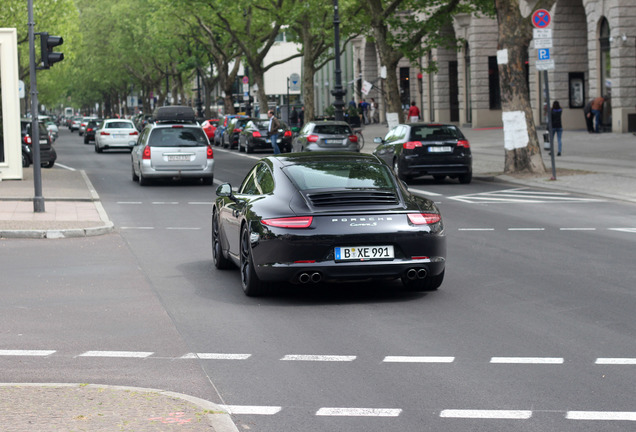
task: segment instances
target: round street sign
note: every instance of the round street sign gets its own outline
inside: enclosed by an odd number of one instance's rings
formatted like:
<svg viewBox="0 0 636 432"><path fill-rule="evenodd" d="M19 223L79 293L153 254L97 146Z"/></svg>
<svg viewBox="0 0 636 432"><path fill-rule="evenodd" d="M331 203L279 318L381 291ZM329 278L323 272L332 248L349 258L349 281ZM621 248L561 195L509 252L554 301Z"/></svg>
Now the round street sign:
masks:
<svg viewBox="0 0 636 432"><path fill-rule="evenodd" d="M249 78L246 76L245 75L242 79L242 83L244 84L248 84L249 82Z"/></svg>
<svg viewBox="0 0 636 432"><path fill-rule="evenodd" d="M543 9L538 9L533 13L531 18L533 26L537 28L545 28L551 23L551 18L550 14L547 10Z"/></svg>

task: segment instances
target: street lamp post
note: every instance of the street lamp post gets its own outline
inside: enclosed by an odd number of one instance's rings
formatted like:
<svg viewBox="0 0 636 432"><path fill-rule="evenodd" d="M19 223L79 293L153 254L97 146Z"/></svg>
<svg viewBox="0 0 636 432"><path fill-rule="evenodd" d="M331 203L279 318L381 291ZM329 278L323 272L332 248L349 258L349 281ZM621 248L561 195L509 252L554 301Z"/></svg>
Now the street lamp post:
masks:
<svg viewBox="0 0 636 432"><path fill-rule="evenodd" d="M343 89L342 85L341 74L340 55L339 26L340 23L338 5L338 0L333 0L334 8L334 35L335 57L335 83L334 88L331 92L335 99L333 104L335 109L335 121L343 121L344 117L343 108L345 104L344 97L346 94L346 89Z"/></svg>

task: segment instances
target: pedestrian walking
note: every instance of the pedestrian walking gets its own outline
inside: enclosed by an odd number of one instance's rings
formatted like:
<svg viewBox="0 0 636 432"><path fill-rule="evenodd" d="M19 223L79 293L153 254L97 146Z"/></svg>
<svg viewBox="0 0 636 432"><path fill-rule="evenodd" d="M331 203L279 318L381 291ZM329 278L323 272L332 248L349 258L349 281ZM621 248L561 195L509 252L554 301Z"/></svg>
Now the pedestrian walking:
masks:
<svg viewBox="0 0 636 432"><path fill-rule="evenodd" d="M599 96L592 101L591 108L592 115L594 116L595 122L595 132L600 134L601 113L605 100L603 96Z"/></svg>
<svg viewBox="0 0 636 432"><path fill-rule="evenodd" d="M270 139L274 153L275 154L281 154L277 141L278 135L278 131L280 127L280 121L274 116L274 111L270 109L268 112L269 123L268 128L268 135Z"/></svg>
<svg viewBox="0 0 636 432"><path fill-rule="evenodd" d="M416 105L415 101L412 101L408 113L409 120L412 124L418 121L420 116L420 112L418 107Z"/></svg>
<svg viewBox="0 0 636 432"><path fill-rule="evenodd" d="M379 106L377 102L376 102L374 98L371 98L371 104L370 102L371 110L371 119L372 123L376 124L379 123Z"/></svg>
<svg viewBox="0 0 636 432"><path fill-rule="evenodd" d="M298 110L297 112L295 106L292 106L292 109L290 113L289 119L291 126L292 127L296 127L298 122Z"/></svg>
<svg viewBox="0 0 636 432"><path fill-rule="evenodd" d="M551 113L551 120L552 124L551 137L552 143L554 143L554 136L556 132L558 142L558 149L557 156L561 156L562 150L562 135L563 131L562 122L562 109L558 101L554 101L552 106Z"/></svg>
<svg viewBox="0 0 636 432"><path fill-rule="evenodd" d="M590 100L585 106L583 111L585 118L588 133L593 133L594 131L594 126L593 122L594 120L592 114L592 104L593 100Z"/></svg>

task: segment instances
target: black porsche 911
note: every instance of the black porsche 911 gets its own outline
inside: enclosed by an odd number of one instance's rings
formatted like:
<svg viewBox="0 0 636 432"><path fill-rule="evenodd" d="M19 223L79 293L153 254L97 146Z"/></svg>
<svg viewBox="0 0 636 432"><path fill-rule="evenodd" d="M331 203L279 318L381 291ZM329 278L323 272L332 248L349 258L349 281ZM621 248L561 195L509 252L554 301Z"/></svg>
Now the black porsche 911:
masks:
<svg viewBox="0 0 636 432"><path fill-rule="evenodd" d="M263 158L251 169L236 192L226 183L218 187L212 215L212 249L215 268L222 269L239 266L244 293L249 296L263 295L274 281L296 284L355 281L401 278L405 289L412 291L436 290L443 281L445 268L446 242L441 214L433 201L410 194L405 184L396 178L389 166L372 154L332 152L282 154Z"/></svg>

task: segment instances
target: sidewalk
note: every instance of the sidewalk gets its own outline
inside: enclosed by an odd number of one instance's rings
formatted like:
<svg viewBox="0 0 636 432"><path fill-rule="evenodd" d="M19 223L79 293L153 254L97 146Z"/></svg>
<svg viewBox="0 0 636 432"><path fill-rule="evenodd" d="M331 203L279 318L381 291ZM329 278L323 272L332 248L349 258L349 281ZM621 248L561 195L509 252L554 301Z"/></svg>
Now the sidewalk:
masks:
<svg viewBox="0 0 636 432"><path fill-rule="evenodd" d="M57 167L50 169L42 169L42 194L44 198L44 212L35 213L33 201L34 193L33 168L24 168L24 180L8 180L0 181L0 238L60 238L102 235L113 231L113 226L102 206L98 195L84 171L78 171Z"/></svg>

